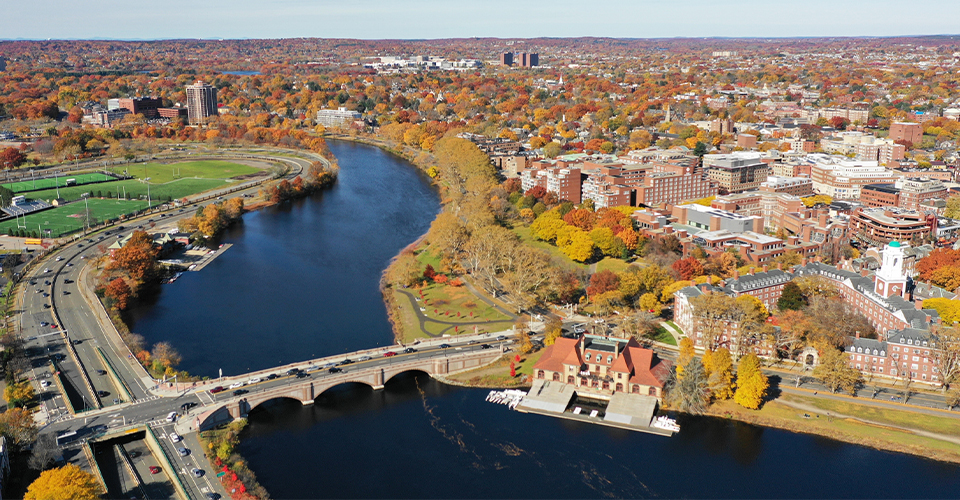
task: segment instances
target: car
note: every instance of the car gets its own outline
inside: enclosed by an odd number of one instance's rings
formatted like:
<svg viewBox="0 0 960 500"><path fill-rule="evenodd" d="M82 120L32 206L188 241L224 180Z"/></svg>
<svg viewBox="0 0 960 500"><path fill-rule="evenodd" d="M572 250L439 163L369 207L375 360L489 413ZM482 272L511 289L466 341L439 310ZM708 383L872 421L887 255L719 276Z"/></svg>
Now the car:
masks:
<svg viewBox="0 0 960 500"><path fill-rule="evenodd" d="M439 347L441 349L446 349L451 348L451 345L444 343L445 344L440 344Z"/></svg>
<svg viewBox="0 0 960 500"><path fill-rule="evenodd" d="M308 372L318 371L320 368L319 366L315 365L311 365L304 370Z"/></svg>
<svg viewBox="0 0 960 500"><path fill-rule="evenodd" d="M176 433L172 431L169 435L170 440L175 443L181 441L181 437Z"/></svg>
<svg viewBox="0 0 960 500"><path fill-rule="evenodd" d="M369 356L363 356L359 358L358 357L358 361L364 362L362 361L367 361L371 360L371 357Z"/></svg>
<svg viewBox="0 0 960 500"><path fill-rule="evenodd" d="M55 324L51 324L48 326L52 329L57 329L58 327L59 326Z"/></svg>
<svg viewBox="0 0 960 500"><path fill-rule="evenodd" d="M225 388L221 386L217 386L209 390L209 392L212 394L216 394L224 391L226 389Z"/></svg>
<svg viewBox="0 0 960 500"><path fill-rule="evenodd" d="M393 351L386 351L383 356L386 357L391 357L396 356L397 353Z"/></svg>
<svg viewBox="0 0 960 500"><path fill-rule="evenodd" d="M276 374L270 374L263 378L265 378L265 380L272 380L278 378L278 375Z"/></svg>
<svg viewBox="0 0 960 500"><path fill-rule="evenodd" d="M348 365L354 363L354 361L348 358L337 363L338 366Z"/></svg>
<svg viewBox="0 0 960 500"><path fill-rule="evenodd" d="M42 321L40 323L41 328L42 327L46 327L50 324L48 322Z"/></svg>
<svg viewBox="0 0 960 500"><path fill-rule="evenodd" d="M258 377L256 377L249 380L248 380L247 384L251 385L254 384L262 382L262 379Z"/></svg>
<svg viewBox="0 0 960 500"><path fill-rule="evenodd" d="M45 285L50 286L51 284L52 283L48 280L45 280Z"/></svg>
<svg viewBox="0 0 960 500"><path fill-rule="evenodd" d="M62 295L67 296L65 295L70 295L70 292L65 290L62 293Z"/></svg>
<svg viewBox="0 0 960 500"><path fill-rule="evenodd" d="M332 374L344 372L343 371L341 368L337 367L332 367L330 368L329 368L328 372Z"/></svg>
<svg viewBox="0 0 960 500"><path fill-rule="evenodd" d="M411 347L407 347L401 352L408 354L417 352L417 349Z"/></svg>
<svg viewBox="0 0 960 500"><path fill-rule="evenodd" d="M86 258L86 256L85 255L81 255L80 258L82 260Z"/></svg>
<svg viewBox="0 0 960 500"><path fill-rule="evenodd" d="M286 376L289 376L297 374L300 370L297 368L292 368L288 370L285 373Z"/></svg>
<svg viewBox="0 0 960 500"><path fill-rule="evenodd" d="M107 391L99 390L97 392L98 396L102 397L106 397L110 395L111 394Z"/></svg>
<svg viewBox="0 0 960 500"><path fill-rule="evenodd" d="M296 374L296 378L300 379L301 378L305 378L310 377L310 375L306 373L302 372L299 372Z"/></svg>
<svg viewBox="0 0 960 500"><path fill-rule="evenodd" d="M97 374L102 376L107 374L107 372L105 370L99 369L95 371Z"/></svg>
<svg viewBox="0 0 960 500"><path fill-rule="evenodd" d="M479 347L482 349L488 349L492 347L491 345L487 344L483 344Z"/></svg>
<svg viewBox="0 0 960 500"><path fill-rule="evenodd" d="M181 407L181 411L187 411L192 408L198 405L194 402L187 402L183 404L182 403Z"/></svg>
<svg viewBox="0 0 960 500"><path fill-rule="evenodd" d="M178 453L181 457L185 457L189 455L190 454L190 450L184 447L181 447L177 449Z"/></svg>
<svg viewBox="0 0 960 500"><path fill-rule="evenodd" d="M243 389L240 389L233 391L233 395L236 396L240 396L249 392L248 390Z"/></svg>
<svg viewBox="0 0 960 500"><path fill-rule="evenodd" d="M32 280L30 281L30 285L35 285L33 286L37 285L37 282Z"/></svg>
<svg viewBox="0 0 960 500"><path fill-rule="evenodd" d="M175 412L171 412L167 415L166 420L168 422L175 422L178 416L177 412L173 411Z"/></svg>
<svg viewBox="0 0 960 500"><path fill-rule="evenodd" d="M218 500L222 497L220 495L214 492L208 492L204 495L210 500Z"/></svg>
<svg viewBox="0 0 960 500"><path fill-rule="evenodd" d="M41 388L48 388L51 384L50 382L46 380L42 380L40 383Z"/></svg>
<svg viewBox="0 0 960 500"><path fill-rule="evenodd" d="M124 229L124 226L119 226L115 229L119 231L120 231Z"/></svg>
<svg viewBox="0 0 960 500"><path fill-rule="evenodd" d="M71 340L71 344L74 345L78 345L82 344L83 341L79 339L73 339L75 340Z"/></svg>
<svg viewBox="0 0 960 500"><path fill-rule="evenodd" d="M43 291L42 296L45 298L49 297L51 295L48 293L44 292Z"/></svg>
<svg viewBox="0 0 960 500"><path fill-rule="evenodd" d="M82 247L85 245L81 244L76 245L80 248L84 248Z"/></svg>
<svg viewBox="0 0 960 500"><path fill-rule="evenodd" d="M332 367L336 366L336 363L330 362L331 363L327 363L321 367L323 368L321 369L328 369Z"/></svg>
<svg viewBox="0 0 960 500"><path fill-rule="evenodd" d="M470 340L468 343L468 344L473 345L478 343L478 341L476 340Z"/></svg>
<svg viewBox="0 0 960 500"><path fill-rule="evenodd" d="M496 340L501 341L506 340L507 337L503 335L500 335L496 337Z"/></svg>
<svg viewBox="0 0 960 500"><path fill-rule="evenodd" d="M42 272L47 273L51 272L51 269L49 268L47 268Z"/></svg>
<svg viewBox="0 0 960 500"><path fill-rule="evenodd" d="M198 468L193 468L191 471L194 476L198 478L202 477L204 475L204 471Z"/></svg>
<svg viewBox="0 0 960 500"><path fill-rule="evenodd" d="M51 308L51 305L48 303L44 303L43 306L46 310L47 309Z"/></svg>
<svg viewBox="0 0 960 500"><path fill-rule="evenodd" d="M158 466L150 466L149 469L150 473L155 475L161 472L161 468Z"/></svg>
<svg viewBox="0 0 960 500"><path fill-rule="evenodd" d="M74 283L74 281L70 279L65 279L64 282L64 284L69 284Z"/></svg>
<svg viewBox="0 0 960 500"><path fill-rule="evenodd" d="M54 260L58 261L58 262L63 260L63 257L61 256L59 256Z"/></svg>
<svg viewBox="0 0 960 500"><path fill-rule="evenodd" d="M139 451L133 450L135 451L131 451L128 453L130 458L137 458L142 455L141 454Z"/></svg>
<svg viewBox="0 0 960 500"><path fill-rule="evenodd" d="M228 388L230 389L234 389L239 388L244 386L246 384L243 382L236 382L234 383L229 385Z"/></svg>
<svg viewBox="0 0 960 500"><path fill-rule="evenodd" d="M67 262L66 267L73 267L73 263L68 263Z"/></svg>

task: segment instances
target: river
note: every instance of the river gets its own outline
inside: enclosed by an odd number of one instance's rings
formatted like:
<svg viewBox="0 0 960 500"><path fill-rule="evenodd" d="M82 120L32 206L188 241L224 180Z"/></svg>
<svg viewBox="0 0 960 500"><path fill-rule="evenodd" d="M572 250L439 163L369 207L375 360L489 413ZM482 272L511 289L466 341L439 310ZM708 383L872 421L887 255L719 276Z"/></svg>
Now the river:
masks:
<svg viewBox="0 0 960 500"><path fill-rule="evenodd" d="M514 412L483 401L486 391L445 386L422 375L395 378L381 392L349 384L324 393L312 407L285 400L253 410L239 450L274 498L582 498L586 497L801 498L956 498L960 489L960 467L810 436L707 417L680 417L681 433L671 439ZM425 231L439 208L436 194L422 175L404 161L369 146L333 141L329 144L342 169L336 186L309 199L244 215L244 222L222 236L234 246L199 273L189 273L131 314L134 330L153 342L168 340L183 354L182 368L200 375L232 374L308 358L392 343L392 334L377 286L380 273L391 257Z"/></svg>

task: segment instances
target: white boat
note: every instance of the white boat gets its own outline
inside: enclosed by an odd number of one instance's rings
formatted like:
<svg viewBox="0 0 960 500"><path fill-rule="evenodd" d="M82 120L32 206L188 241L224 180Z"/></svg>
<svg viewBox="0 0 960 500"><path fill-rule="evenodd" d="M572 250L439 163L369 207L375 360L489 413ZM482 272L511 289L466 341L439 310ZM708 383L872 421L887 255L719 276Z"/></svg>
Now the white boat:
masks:
<svg viewBox="0 0 960 500"><path fill-rule="evenodd" d="M655 421L650 426L667 430L674 432L680 432L680 427L675 420L670 418L666 416L660 416L653 420Z"/></svg>
<svg viewBox="0 0 960 500"><path fill-rule="evenodd" d="M505 404L511 409L515 409L520 403L526 395L526 392L519 390L508 390L500 391L492 390L486 398L486 401L498 404Z"/></svg>

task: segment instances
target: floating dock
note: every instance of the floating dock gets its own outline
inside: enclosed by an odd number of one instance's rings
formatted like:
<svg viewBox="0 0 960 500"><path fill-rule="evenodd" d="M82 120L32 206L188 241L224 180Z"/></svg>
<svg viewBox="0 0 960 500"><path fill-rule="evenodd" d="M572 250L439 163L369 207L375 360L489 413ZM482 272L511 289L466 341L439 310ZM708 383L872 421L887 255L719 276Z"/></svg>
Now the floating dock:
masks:
<svg viewBox="0 0 960 500"><path fill-rule="evenodd" d="M530 390L514 408L519 411L584 422L622 429L654 434L668 437L679 431L679 427L674 420L662 416L654 418L659 405L658 399L652 396L622 393L614 393L605 407L595 405L575 402L577 395L575 386L555 381L536 380Z"/></svg>

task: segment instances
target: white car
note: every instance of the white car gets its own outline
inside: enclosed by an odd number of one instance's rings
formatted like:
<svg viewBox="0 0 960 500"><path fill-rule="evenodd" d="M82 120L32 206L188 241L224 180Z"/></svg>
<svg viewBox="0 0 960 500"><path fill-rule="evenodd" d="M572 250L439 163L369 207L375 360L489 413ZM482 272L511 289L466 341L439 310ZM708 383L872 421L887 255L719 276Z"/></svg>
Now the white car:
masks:
<svg viewBox="0 0 960 500"><path fill-rule="evenodd" d="M236 382L228 386L229 389L234 389L239 388L244 386L246 384L243 382Z"/></svg>
<svg viewBox="0 0 960 500"><path fill-rule="evenodd" d="M166 418L167 423L168 422L174 422L177 418L178 415L177 412L170 412Z"/></svg>
<svg viewBox="0 0 960 500"><path fill-rule="evenodd" d="M50 387L51 383L50 382L46 380L42 380L40 383L41 388L45 388L43 389Z"/></svg>
<svg viewBox="0 0 960 500"><path fill-rule="evenodd" d="M258 377L254 378L253 378L248 381L247 384L251 384L250 385L258 383L262 381L262 379Z"/></svg>
<svg viewBox="0 0 960 500"><path fill-rule="evenodd" d="M181 441L181 437L176 433L172 431L169 435L171 441L175 443Z"/></svg>

